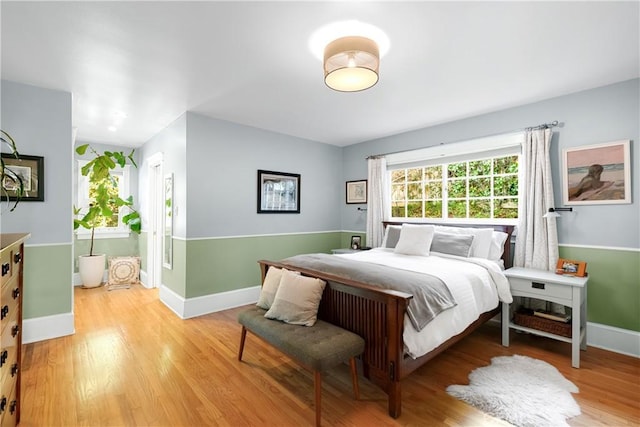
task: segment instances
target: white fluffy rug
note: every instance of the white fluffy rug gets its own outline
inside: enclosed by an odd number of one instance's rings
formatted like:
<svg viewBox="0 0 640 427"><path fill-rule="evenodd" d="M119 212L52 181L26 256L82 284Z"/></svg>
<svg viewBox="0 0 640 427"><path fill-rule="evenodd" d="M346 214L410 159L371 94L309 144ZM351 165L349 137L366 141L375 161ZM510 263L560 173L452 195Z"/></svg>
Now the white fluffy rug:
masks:
<svg viewBox="0 0 640 427"><path fill-rule="evenodd" d="M449 394L472 405L485 412L521 427L568 426L566 419L581 414L580 408L570 393L577 393L578 389L574 384L563 377L556 368L545 362L524 356L515 355L511 356L494 357L490 366L475 369L469 376L469 386L451 385L446 389Z"/></svg>

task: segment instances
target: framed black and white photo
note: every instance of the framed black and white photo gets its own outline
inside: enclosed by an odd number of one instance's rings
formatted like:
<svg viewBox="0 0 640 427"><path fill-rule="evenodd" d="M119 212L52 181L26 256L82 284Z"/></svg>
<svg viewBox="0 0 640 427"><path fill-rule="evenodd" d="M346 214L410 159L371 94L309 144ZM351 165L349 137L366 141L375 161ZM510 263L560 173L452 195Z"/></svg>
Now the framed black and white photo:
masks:
<svg viewBox="0 0 640 427"><path fill-rule="evenodd" d="M258 170L258 188L257 213L300 213L300 174L287 173L262 170Z"/></svg>
<svg viewBox="0 0 640 427"><path fill-rule="evenodd" d="M358 250L361 248L361 236L357 235L355 235L351 237L351 249Z"/></svg>
<svg viewBox="0 0 640 427"><path fill-rule="evenodd" d="M44 157L27 155L21 155L17 158L9 153L2 153L2 159L4 167L10 174L5 173L4 179L2 183L2 200L7 200L14 201L19 199L21 201L44 201ZM18 197L19 185L16 178L19 178L23 186L23 193L21 197Z"/></svg>
<svg viewBox="0 0 640 427"><path fill-rule="evenodd" d="M360 180L356 181L346 181L346 204L363 204L367 203L367 180Z"/></svg>

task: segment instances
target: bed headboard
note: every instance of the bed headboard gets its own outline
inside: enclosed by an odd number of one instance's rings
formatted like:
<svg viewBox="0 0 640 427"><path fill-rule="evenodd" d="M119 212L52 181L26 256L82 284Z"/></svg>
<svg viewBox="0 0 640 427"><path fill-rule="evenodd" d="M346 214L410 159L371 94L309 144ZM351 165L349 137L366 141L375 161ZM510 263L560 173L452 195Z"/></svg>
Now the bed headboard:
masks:
<svg viewBox="0 0 640 427"><path fill-rule="evenodd" d="M508 236L504 244L502 259L504 263L505 269L512 267L511 241L511 237L515 227L512 225L482 224L443 223L416 222L404 221L383 221L383 225L385 229L389 225L401 225L405 223L421 225L437 225L458 227L471 228L489 228L506 233Z"/></svg>

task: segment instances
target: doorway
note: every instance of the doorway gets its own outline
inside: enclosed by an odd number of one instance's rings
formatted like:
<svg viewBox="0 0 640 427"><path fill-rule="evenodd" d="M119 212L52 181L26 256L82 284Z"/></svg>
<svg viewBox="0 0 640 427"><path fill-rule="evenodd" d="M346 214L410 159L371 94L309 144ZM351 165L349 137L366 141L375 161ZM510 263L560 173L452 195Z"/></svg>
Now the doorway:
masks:
<svg viewBox="0 0 640 427"><path fill-rule="evenodd" d="M148 170L149 208L149 229L147 246L148 250L147 263L147 281L146 286L150 288L159 288L162 284L163 246L164 220L164 191L163 168L163 153L157 153L149 158L147 172Z"/></svg>

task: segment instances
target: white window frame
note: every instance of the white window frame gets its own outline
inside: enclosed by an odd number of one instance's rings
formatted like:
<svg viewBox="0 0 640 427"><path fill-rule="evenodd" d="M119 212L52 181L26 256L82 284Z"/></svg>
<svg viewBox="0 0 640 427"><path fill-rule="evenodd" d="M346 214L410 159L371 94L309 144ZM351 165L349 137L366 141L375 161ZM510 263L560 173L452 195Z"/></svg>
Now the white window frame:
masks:
<svg viewBox="0 0 640 427"><path fill-rule="evenodd" d="M388 186L387 190L391 196L392 181L391 176L393 170L420 168L430 166L443 166L442 183L443 217L437 218L411 217L392 217L392 205L390 201L387 211L387 217L394 221L404 221L409 220L417 222L444 223L471 223L517 225L523 214L523 202L524 176L522 164L522 148L524 141L524 133L518 132L466 141L440 145L419 149L390 154L386 156L387 162ZM511 155L519 155L518 182L518 218L446 218L447 210L448 190L446 168L447 164L504 157ZM494 201L493 185L489 200ZM467 186L469 176L467 176Z"/></svg>
<svg viewBox="0 0 640 427"><path fill-rule="evenodd" d="M78 178L77 182L76 207L81 209L81 217L89 206L89 184L88 177L82 175L82 168L90 161L84 160L78 160ZM130 236L130 229L124 224L122 220L127 209L120 209L119 214L118 227L95 227L94 239L127 238ZM125 200L131 192L129 192L130 184L130 165L126 165L122 168L118 168L112 171L111 174L119 176L118 188L120 197ZM78 240L91 239L91 230L81 227L75 230Z"/></svg>

